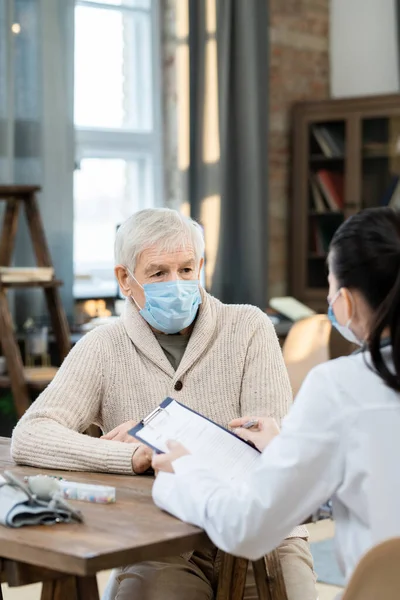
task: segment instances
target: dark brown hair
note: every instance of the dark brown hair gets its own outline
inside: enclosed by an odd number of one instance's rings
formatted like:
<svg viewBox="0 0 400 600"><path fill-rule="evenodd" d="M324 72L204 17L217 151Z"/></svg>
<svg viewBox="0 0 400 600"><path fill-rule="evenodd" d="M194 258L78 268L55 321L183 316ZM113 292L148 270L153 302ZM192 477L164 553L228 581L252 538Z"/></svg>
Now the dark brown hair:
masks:
<svg viewBox="0 0 400 600"><path fill-rule="evenodd" d="M400 212L386 207L363 210L347 220L337 231L332 240L330 250L330 266L341 287L358 290L372 309L374 316L366 347L370 352L374 369L387 385L396 391L400 391ZM394 373L389 369L382 356L381 345L382 333L386 328L390 328L390 334L394 366Z"/></svg>

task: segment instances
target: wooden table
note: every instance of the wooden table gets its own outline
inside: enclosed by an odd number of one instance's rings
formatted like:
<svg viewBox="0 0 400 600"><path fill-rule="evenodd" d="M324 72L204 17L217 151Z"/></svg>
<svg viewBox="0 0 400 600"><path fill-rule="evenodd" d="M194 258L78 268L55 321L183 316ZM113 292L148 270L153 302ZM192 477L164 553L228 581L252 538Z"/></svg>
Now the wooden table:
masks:
<svg viewBox="0 0 400 600"><path fill-rule="evenodd" d="M0 526L0 579L13 586L43 581L42 600L95 600L99 599L96 577L96 572L128 564L181 554L200 545L207 539L204 533L196 527L186 524L160 511L153 503L151 497L152 477L133 477L92 473L72 473L49 471L15 466L10 457L10 439L0 438L0 472L11 469L17 476L42 473L58 474L72 480L113 486L117 488L117 502L112 505L97 505L84 502L74 503L84 514L85 524L65 524L14 529Z"/></svg>
<svg viewBox="0 0 400 600"><path fill-rule="evenodd" d="M0 472L10 470L20 477L31 474L46 473L65 477L70 480L117 487L117 500L115 504L105 505L77 502L73 503L82 511L85 520L84 524L63 524L50 526L26 527L16 529L0 526L0 582L7 582L11 587L43 582L42 600L99 600L96 572L148 560L178 555L200 546L207 540L206 534L197 528L176 519L159 510L154 504L151 497L153 478L144 476L135 477L90 473L40 470L23 466L17 467L10 457L10 439L0 437ZM255 581L259 600L287 600L278 552L274 551L263 559L253 562ZM216 600L243 600L248 561L223 554Z"/></svg>

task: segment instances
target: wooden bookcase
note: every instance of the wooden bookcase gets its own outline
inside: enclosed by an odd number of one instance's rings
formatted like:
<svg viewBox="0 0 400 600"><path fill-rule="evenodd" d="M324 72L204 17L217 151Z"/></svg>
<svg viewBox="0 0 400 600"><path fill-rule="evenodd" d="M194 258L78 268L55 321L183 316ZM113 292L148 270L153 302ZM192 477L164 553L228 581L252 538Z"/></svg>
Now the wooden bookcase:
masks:
<svg viewBox="0 0 400 600"><path fill-rule="evenodd" d="M363 208L385 205L400 207L400 95L391 95L295 104L293 115L293 149L292 178L290 198L291 208L290 255L290 294L319 312L326 312L328 287L326 261L328 246L334 232L343 221Z"/></svg>

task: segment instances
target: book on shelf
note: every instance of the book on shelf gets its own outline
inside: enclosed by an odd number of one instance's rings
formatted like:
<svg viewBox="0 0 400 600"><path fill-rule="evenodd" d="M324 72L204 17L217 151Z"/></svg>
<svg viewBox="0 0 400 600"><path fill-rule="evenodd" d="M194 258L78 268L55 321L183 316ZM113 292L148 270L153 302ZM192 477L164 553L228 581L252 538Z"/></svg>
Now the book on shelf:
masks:
<svg viewBox="0 0 400 600"><path fill-rule="evenodd" d="M316 212L320 214L324 214L329 211L329 207L325 201L314 175L310 174L309 178L311 193L313 209Z"/></svg>
<svg viewBox="0 0 400 600"><path fill-rule="evenodd" d="M316 180L325 200L329 210L333 212L339 212L343 210L344 206L344 178L342 173L320 169L315 175L315 180Z"/></svg>
<svg viewBox="0 0 400 600"><path fill-rule="evenodd" d="M5 283L36 282L34 281L47 282L52 280L54 276L54 267L2 267L0 269L0 280Z"/></svg>
<svg viewBox="0 0 400 600"><path fill-rule="evenodd" d="M321 125L314 125L312 128L313 135L325 157L330 158L338 158L343 157L345 148L344 139L339 130L332 125L331 126Z"/></svg>

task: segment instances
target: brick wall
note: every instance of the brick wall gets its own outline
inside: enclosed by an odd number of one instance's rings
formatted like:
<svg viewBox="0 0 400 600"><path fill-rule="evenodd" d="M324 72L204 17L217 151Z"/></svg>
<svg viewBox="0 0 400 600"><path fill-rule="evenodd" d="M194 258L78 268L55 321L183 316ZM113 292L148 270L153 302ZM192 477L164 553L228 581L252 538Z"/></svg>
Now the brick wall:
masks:
<svg viewBox="0 0 400 600"><path fill-rule="evenodd" d="M288 248L288 220L290 164L290 122L291 108L294 102L302 100L315 100L327 98L329 94L329 47L328 43L329 21L329 0L270 0L270 91L269 186L269 297L282 295L287 292L288 266L287 260Z"/></svg>

